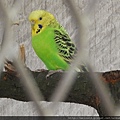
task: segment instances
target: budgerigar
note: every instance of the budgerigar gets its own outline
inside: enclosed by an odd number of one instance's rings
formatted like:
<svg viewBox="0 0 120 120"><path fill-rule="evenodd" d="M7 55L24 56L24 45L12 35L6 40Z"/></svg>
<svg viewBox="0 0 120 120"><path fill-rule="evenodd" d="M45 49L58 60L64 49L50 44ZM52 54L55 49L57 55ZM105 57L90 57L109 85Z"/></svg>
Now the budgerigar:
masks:
<svg viewBox="0 0 120 120"><path fill-rule="evenodd" d="M76 47L71 40L67 32L66 31L59 23L52 14L44 10L38 10L31 12L29 16L29 21L31 22L32 34L32 46L37 55L44 63L48 69L49 70L67 70L77 51Z"/></svg>

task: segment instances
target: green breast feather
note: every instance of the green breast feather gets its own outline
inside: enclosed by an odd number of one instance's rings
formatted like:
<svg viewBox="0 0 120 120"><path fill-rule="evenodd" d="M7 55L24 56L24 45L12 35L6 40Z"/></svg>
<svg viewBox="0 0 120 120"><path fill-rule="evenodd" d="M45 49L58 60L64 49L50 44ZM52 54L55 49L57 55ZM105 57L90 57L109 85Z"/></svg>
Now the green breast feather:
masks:
<svg viewBox="0 0 120 120"><path fill-rule="evenodd" d="M45 29L37 35L32 38L32 45L35 51L38 56L45 64L49 70L55 70L59 69L66 70L69 66L70 61L72 60L74 55L76 51L76 49L74 45L71 41L69 37L65 32L65 31L62 30L49 27L48 27Z"/></svg>

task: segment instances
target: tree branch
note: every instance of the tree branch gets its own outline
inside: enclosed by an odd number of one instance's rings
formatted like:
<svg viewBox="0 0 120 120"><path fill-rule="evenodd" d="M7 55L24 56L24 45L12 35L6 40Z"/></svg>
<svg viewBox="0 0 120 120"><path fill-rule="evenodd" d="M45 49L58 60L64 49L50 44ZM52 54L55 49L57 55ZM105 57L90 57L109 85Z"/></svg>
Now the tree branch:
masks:
<svg viewBox="0 0 120 120"><path fill-rule="evenodd" d="M100 116L102 116L106 115L105 111L104 110L104 105L103 107L101 101L95 89L96 86L93 86L92 84L88 73L78 73L77 78L76 76L76 81L73 86L71 90L67 96L65 101L67 102L71 102L88 105L94 107L98 112ZM6 97L7 98L11 98L22 101L30 101L29 97L27 96L25 92L24 92L26 88L24 88L18 76L20 76L19 75L8 73L10 72L2 72L0 80L0 98ZM46 101L48 101L54 90L57 85L58 81L61 80L62 76L65 73L59 73L59 72L54 74L47 79L46 78L48 71L46 70L47 71L37 72L30 71L33 75L40 89L44 96ZM96 73L94 74L98 74L101 76L101 80L103 80L109 86L110 92L114 99L116 105L117 104L119 103L120 93L120 71L115 70L117 71L113 71L102 73Z"/></svg>

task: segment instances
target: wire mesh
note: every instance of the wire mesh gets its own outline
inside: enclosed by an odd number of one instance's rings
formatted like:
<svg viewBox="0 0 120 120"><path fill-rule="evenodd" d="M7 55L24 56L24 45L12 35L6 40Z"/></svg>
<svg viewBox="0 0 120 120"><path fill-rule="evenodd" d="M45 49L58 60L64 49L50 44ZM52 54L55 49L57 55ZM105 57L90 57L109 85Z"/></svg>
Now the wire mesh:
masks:
<svg viewBox="0 0 120 120"><path fill-rule="evenodd" d="M51 115L52 113L50 112L51 106L47 106L49 107L44 109L40 106L39 102L40 100L44 100L44 97L41 92L36 86L37 86L35 82L34 83L34 78L28 74L26 70L24 68L21 62L17 59L12 46L15 41L19 43L23 43L24 42L28 48L28 52L31 57L36 60L36 55L32 55L33 53L32 51L30 54L31 48L28 47L31 47L30 42L26 42L23 38L31 39L31 37L24 37L29 35L30 34L30 30L28 28L28 32L23 32L26 30L25 27L28 27L27 17L24 15L28 14L27 10L30 9L28 6L31 6L32 10L36 9L34 8L35 4L37 4L37 8L46 9L52 12L53 13L52 7L47 7L50 6L48 1L47 0L43 7L42 4L41 6L42 1L36 1L37 3L36 2L32 0L28 2L22 1L24 2L22 3L18 0L15 1L13 1L13 3L12 8L6 8L4 5L3 1L0 1L0 11L3 11L2 16L3 14L3 19L1 19L1 21L5 20L5 24L3 26L3 34L1 46L0 63L0 69L2 70L5 57L6 57L8 54L10 58L12 58L18 71L19 71L22 77L22 81L27 89L27 93L35 103L37 107L40 114L41 115ZM63 80L58 83L58 86L55 91L51 97L51 101L53 101L52 108L55 108L56 104L54 103L64 100L72 86L74 82L74 77L78 74L72 69L73 65L74 67L79 66L80 62L85 60L88 66L88 69L92 79L93 84L95 85L99 94L108 113L108 115L114 115L114 108L112 98L109 97L108 88L107 90L104 84L99 81L101 81L99 77L94 75L93 71L93 67L91 67L91 66L85 55L84 47L85 47L87 43L86 32L86 28L89 27L88 21L89 21L87 17L88 15L92 16L91 12L92 13L93 9L98 1L94 0L92 0L85 14L81 15L79 15L78 11L77 11L75 2L71 0L67 0L62 2L58 2L60 7L60 5L64 4L62 8L65 8L60 10L65 14L64 16L68 16L67 15L64 11L68 10L71 14L72 13L70 17L69 15L67 21L72 20L73 20L74 17L74 22L73 27L71 24L70 29L71 29L75 30L77 25L77 28L78 32L69 31L70 36L74 36L73 37L76 41L74 41L78 46L78 57L73 61L72 66L63 78ZM13 30L13 34L11 34L11 30L13 23L14 23L12 19L18 16L19 10L21 9L20 6L24 3L25 4L25 8L21 8L25 10L23 10L23 16L21 15L24 19L25 22L20 24L19 28L21 28L19 32ZM21 37L17 38L17 40L13 41L14 35L19 33ZM60 23L67 29L66 21L65 23ZM60 21L59 16L60 18L63 14L59 14L58 21ZM28 62L26 59L27 65L31 64L31 61ZM56 16L60 11L56 9ZM21 24L25 24L23 28L22 29ZM58 8L56 0L56 4L55 8ZM38 64L41 64L45 68L44 64L40 63ZM19 18L19 23L21 19L22 18ZM74 37L75 32L77 33ZM9 48L9 53L8 51Z"/></svg>

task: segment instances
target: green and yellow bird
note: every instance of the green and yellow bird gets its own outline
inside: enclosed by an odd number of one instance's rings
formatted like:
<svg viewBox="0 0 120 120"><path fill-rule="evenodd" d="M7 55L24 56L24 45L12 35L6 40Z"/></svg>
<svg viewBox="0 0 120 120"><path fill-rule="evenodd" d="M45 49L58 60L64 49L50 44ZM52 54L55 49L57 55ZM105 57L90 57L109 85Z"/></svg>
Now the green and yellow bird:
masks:
<svg viewBox="0 0 120 120"><path fill-rule="evenodd" d="M49 70L67 70L77 51L77 49L76 47L71 40L68 34L65 30L59 23L52 14L44 10L37 10L32 12L31 12L29 16L29 21L31 22L32 34L32 46L37 55L44 63L48 69Z"/></svg>

